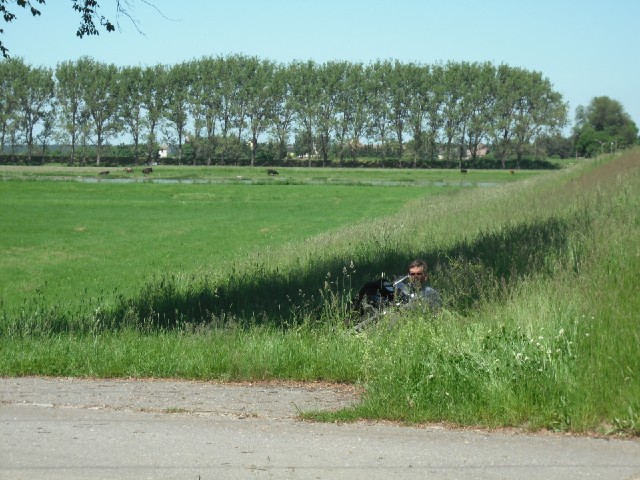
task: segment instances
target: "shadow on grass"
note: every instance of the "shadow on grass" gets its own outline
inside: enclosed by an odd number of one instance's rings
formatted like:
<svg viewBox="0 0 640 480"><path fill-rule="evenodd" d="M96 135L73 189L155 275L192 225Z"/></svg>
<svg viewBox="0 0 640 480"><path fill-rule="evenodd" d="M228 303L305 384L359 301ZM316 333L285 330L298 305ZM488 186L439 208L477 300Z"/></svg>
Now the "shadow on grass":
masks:
<svg viewBox="0 0 640 480"><path fill-rule="evenodd" d="M239 272L230 272L226 279L214 281L206 277L179 278L174 276L157 277L149 281L133 296L120 295L111 306L85 305L82 311L70 311L58 306L48 306L43 298L27 305L13 318L3 311L0 323L2 334L10 337L70 333L84 334L104 330L133 329L148 332L166 329L192 329L230 326L269 325L284 328L309 319L321 323L343 318L349 301L355 292L365 283L384 274L389 278L405 274L409 262L418 256L428 262L433 287L440 291L446 308L463 314L477 307L479 302L497 300L521 279L534 274L552 274L551 268L570 255L572 234L589 230L590 216L586 213L572 218L548 218L525 224L515 224L479 234L473 238L464 240L446 249L427 248L401 253L395 246L374 240L359 246L358 251L348 258L341 256L319 255L306 264L287 270L269 270L259 265Z"/></svg>
<svg viewBox="0 0 640 480"><path fill-rule="evenodd" d="M338 314L359 286L384 272L403 274L413 257L423 258L430 266L433 286L441 292L446 307L463 313L476 307L479 302L502 295L521 278L534 274L550 274L551 259L561 259L567 255L570 233L588 228L589 219L585 216L570 219L548 218L529 224L519 224L484 233L444 250L426 248L409 254L379 245L363 254L350 258L328 257L324 255L310 264L287 271L267 271L258 266L252 271L231 272L225 281L215 283L207 278L180 279L170 276L155 279L146 284L137 296L130 298L120 297L113 308L103 312L97 323L103 328L114 329L129 327L145 330L182 328L186 327L264 324L285 327L313 317L321 322L330 302L329 311Z"/></svg>

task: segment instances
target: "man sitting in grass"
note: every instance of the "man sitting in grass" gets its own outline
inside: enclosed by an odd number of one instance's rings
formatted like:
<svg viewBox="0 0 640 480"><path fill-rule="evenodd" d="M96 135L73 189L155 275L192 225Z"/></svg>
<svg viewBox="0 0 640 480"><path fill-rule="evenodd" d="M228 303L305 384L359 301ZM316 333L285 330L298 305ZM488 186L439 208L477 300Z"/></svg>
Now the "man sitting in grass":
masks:
<svg viewBox="0 0 640 480"><path fill-rule="evenodd" d="M431 308L440 308L442 304L441 298L439 292L429 286L428 283L429 276L427 270L427 263L420 259L417 259L409 264L409 271L408 294L411 299L422 299L426 301Z"/></svg>

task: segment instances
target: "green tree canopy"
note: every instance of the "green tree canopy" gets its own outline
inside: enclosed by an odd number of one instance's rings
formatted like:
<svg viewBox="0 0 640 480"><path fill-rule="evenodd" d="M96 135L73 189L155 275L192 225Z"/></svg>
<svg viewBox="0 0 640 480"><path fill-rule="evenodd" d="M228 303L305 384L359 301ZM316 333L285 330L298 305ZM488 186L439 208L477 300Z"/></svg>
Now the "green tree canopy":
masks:
<svg viewBox="0 0 640 480"><path fill-rule="evenodd" d="M631 118L625 111L621 103L606 96L593 97L588 107L580 106L576 109L576 121L574 129L574 135L576 148L579 155L589 156L611 150L632 145L638 142L638 128Z"/></svg>

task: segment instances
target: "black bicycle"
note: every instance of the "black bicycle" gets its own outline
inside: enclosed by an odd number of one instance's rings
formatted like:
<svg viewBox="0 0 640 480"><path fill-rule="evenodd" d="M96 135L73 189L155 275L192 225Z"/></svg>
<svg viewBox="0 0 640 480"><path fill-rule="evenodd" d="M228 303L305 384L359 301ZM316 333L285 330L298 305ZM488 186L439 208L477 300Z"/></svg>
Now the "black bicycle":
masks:
<svg viewBox="0 0 640 480"><path fill-rule="evenodd" d="M377 322L380 318L393 308L404 306L409 304L415 297L415 293L413 293L408 282L410 278L409 276L404 276L392 281L382 277L369 282L362 286L357 295L352 299L350 307L351 313L351 322L355 331L360 331L366 327Z"/></svg>

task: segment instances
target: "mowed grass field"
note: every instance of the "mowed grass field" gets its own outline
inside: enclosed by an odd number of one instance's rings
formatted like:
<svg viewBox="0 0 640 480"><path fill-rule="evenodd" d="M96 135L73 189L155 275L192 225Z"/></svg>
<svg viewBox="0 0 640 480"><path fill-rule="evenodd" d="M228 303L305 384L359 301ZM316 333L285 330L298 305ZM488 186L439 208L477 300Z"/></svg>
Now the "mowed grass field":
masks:
<svg viewBox="0 0 640 480"><path fill-rule="evenodd" d="M46 167L0 167L0 225L0 298L4 308L12 309L41 296L46 303L73 305L88 298L109 298L116 292L129 295L139 289L146 279L159 274L183 273L200 275L227 269L239 258L291 242L295 242L344 226L368 221L396 212L408 202L426 196L443 194L462 188L488 188L502 182L512 182L535 173L475 172L462 176L460 172L334 169L279 169L279 177L268 177L264 168L202 167L156 167L151 175L144 175L138 167L132 175L111 167L108 178L98 173L106 169L92 168Z"/></svg>

